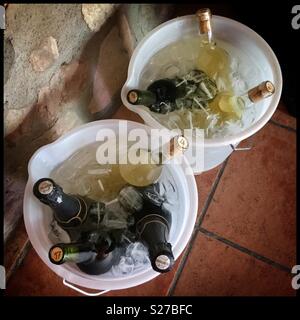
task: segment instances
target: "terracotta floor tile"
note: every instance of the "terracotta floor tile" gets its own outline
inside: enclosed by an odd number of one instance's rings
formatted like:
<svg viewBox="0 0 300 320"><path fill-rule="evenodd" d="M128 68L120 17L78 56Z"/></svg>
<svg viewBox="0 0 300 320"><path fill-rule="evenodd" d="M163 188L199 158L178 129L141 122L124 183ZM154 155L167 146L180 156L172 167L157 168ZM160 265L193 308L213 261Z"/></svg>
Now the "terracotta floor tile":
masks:
<svg viewBox="0 0 300 320"><path fill-rule="evenodd" d="M23 200L24 192L27 180L20 172L11 172L11 169L7 169L8 165L6 162L6 167L4 171L4 190L5 194L4 201L4 242L10 237L10 235L14 230L22 217L23 211Z"/></svg>
<svg viewBox="0 0 300 320"><path fill-rule="evenodd" d="M277 269L235 249L224 244L217 240L209 238L199 233L194 244L182 273L178 281L173 295L178 296L244 296L286 296L295 295L296 291L291 288L291 278L289 274L283 271Z"/></svg>
<svg viewBox="0 0 300 320"><path fill-rule="evenodd" d="M221 168L222 168L222 164L217 167L213 169L196 176L195 177L196 182L198 191L198 220L204 208L207 199L212 189L214 183Z"/></svg>
<svg viewBox="0 0 300 320"><path fill-rule="evenodd" d="M291 116L288 112L284 104L282 103L280 103L277 108L276 112L274 114L271 119L277 123L283 125L287 126L291 128L296 129L296 118Z"/></svg>
<svg viewBox="0 0 300 320"><path fill-rule="evenodd" d="M62 279L49 269L38 256L34 249L32 247L31 249L23 262L19 268L11 277L7 285L7 290L6 288L5 294L11 296L79 296L80 294L70 289L63 285Z"/></svg>
<svg viewBox="0 0 300 320"><path fill-rule="evenodd" d="M122 104L114 114L112 117L114 119L121 119L133 121L141 123L144 123L143 119L136 113L131 111L126 107L123 105Z"/></svg>
<svg viewBox="0 0 300 320"><path fill-rule="evenodd" d="M6 275L7 279L9 278L15 266L16 261L21 257L28 241L28 238L23 219L21 219L21 220L14 231L12 235L10 236L5 245L5 253L4 255L5 259L5 263L4 263L6 271Z"/></svg>
<svg viewBox="0 0 300 320"><path fill-rule="evenodd" d="M254 146L250 152L236 152L231 156L203 222L202 227L282 264L290 267L295 264L296 232L296 186L296 137L295 133L269 123L254 137Z"/></svg>

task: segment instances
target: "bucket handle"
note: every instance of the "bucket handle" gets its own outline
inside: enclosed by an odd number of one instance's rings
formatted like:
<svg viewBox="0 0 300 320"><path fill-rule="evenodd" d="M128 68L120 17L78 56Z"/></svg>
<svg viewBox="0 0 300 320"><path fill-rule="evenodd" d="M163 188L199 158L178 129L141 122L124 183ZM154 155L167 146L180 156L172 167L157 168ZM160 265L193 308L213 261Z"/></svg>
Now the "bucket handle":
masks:
<svg viewBox="0 0 300 320"><path fill-rule="evenodd" d="M250 151L252 148L254 143L253 142L253 138L252 138L249 145L245 147L237 147L232 144L230 144L230 148L231 147L233 151Z"/></svg>
<svg viewBox="0 0 300 320"><path fill-rule="evenodd" d="M63 284L68 287L74 290L87 296L98 296L106 293L110 291L111 290L104 290L99 292L91 293L85 291L79 288L68 282L64 279L63 280Z"/></svg>

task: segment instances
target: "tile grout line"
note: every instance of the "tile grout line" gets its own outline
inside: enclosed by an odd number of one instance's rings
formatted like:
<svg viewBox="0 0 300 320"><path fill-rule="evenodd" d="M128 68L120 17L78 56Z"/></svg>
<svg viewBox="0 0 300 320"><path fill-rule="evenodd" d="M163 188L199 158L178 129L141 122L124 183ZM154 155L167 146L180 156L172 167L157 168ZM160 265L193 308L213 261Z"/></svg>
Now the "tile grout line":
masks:
<svg viewBox="0 0 300 320"><path fill-rule="evenodd" d="M287 130L295 133L298 131L295 128L285 125L271 119L269 121L270 125L271 124Z"/></svg>
<svg viewBox="0 0 300 320"><path fill-rule="evenodd" d="M176 286L184 267L186 263L190 252L197 235L198 235L198 229L202 222L208 209L221 178L223 174L230 156L224 161L221 168L219 171L215 180L208 196L206 200L200 216L196 222L194 228L189 244L176 272L171 283L167 292L167 296L172 296Z"/></svg>
<svg viewBox="0 0 300 320"><path fill-rule="evenodd" d="M6 274L6 283L7 285L10 279L18 269L19 267L26 257L31 247L31 243L30 243L29 239L27 239L20 253L17 257L15 261L11 267L9 273Z"/></svg>
<svg viewBox="0 0 300 320"><path fill-rule="evenodd" d="M195 227L198 228L202 223L204 219L209 207L215 193L218 185L222 177L226 167L229 159L231 155L224 161L224 162L222 165L221 169L220 169L214 182L210 192L205 202L204 206L200 215L198 219L198 221L196 221Z"/></svg>
<svg viewBox="0 0 300 320"><path fill-rule="evenodd" d="M174 292L176 286L184 267L188 258L189 254L192 249L192 247L197 235L198 235L198 230L195 226L190 240L185 252L177 269L169 287L166 295L168 296L172 296Z"/></svg>
<svg viewBox="0 0 300 320"><path fill-rule="evenodd" d="M220 236L199 226L198 231L203 234L209 237L219 241L233 248L253 257L282 271L289 273L291 273L291 272L290 268L274 261L264 256L244 247L238 244Z"/></svg>

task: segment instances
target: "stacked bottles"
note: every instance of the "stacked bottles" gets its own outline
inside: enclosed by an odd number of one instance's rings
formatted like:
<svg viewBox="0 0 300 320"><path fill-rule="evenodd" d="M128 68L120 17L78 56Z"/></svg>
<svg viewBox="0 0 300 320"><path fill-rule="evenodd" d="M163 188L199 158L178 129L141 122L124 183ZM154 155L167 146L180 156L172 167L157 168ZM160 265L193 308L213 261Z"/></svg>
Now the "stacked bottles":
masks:
<svg viewBox="0 0 300 320"><path fill-rule="evenodd" d="M33 193L40 201L53 209L54 216L59 225L69 233L72 242L68 244L58 244L51 248L49 252L50 261L56 264L60 264L68 261L72 261L77 263L80 269L90 274L99 274L108 271L113 264L117 262L118 258L118 252L113 250L115 246L113 237L108 233L100 232L99 226L104 215L105 207L103 203L90 200L90 199L64 193L62 188L51 179L47 178L42 178L36 182L33 188Z"/></svg>
<svg viewBox="0 0 300 320"><path fill-rule="evenodd" d="M112 266L119 263L124 248L122 238L127 231L133 241L141 241L148 248L149 256L153 269L162 273L170 270L174 262L172 247L168 240L171 224L171 214L163 205L165 200L156 191L156 187L159 183L153 184L160 176L164 163L185 151L188 147L188 140L183 136L176 136L170 140L168 151L159 153L158 160L154 165L156 169L155 174L152 173L153 169L152 165L143 164L143 169L134 165L131 169L128 165L120 165L121 175L131 184L138 187L127 186L122 189L114 204L106 205L101 202L97 202L85 197L64 193L62 188L50 178L43 178L34 183L33 193L39 200L53 210L55 220L70 235L71 243L57 243L49 249L49 258L51 262L58 265L67 262L73 262L83 271L88 274L95 275L104 273L110 270ZM114 230L103 223L112 211L122 209L133 221L126 226ZM151 152L146 151L151 159ZM148 177L155 177L154 181Z"/></svg>

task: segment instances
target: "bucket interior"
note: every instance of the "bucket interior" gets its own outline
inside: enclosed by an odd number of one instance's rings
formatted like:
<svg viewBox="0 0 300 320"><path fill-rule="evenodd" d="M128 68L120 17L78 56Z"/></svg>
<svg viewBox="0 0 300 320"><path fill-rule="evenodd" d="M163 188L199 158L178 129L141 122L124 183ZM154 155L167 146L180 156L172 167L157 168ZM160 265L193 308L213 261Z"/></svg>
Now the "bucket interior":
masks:
<svg viewBox="0 0 300 320"><path fill-rule="evenodd" d="M280 68L277 60L273 52L266 42L257 34L249 28L233 20L226 18L212 15L212 26L214 38L230 54L239 58L239 62L242 66L239 70L247 85L247 90L264 81L268 80L274 83L276 89L274 95L261 101L245 111L242 119L244 125L235 127L229 132L227 136L222 135L204 139L207 145L215 146L239 142L257 131L267 122L274 112L278 104L281 93L282 81ZM131 105L127 102L126 95L129 89L138 88L144 89L149 85L151 80L158 79L165 77L162 70L168 65L173 63L178 63L178 52L171 50L165 61L161 61L161 68L157 68L158 71L151 74L151 58L160 50L177 41L182 39L199 35L198 22L197 17L191 15L174 19L163 24L152 31L139 45L136 49L132 57L129 67L127 81L122 91L122 102L131 110L138 113L148 125L160 128L162 126L149 109L144 106L135 106ZM234 94L241 95L246 92L241 90ZM193 52L190 52L190 56L193 57Z"/></svg>

